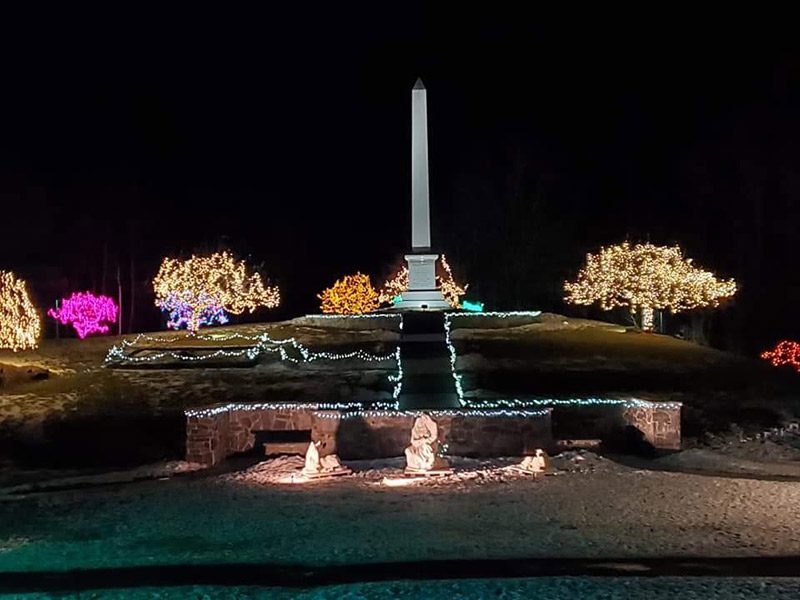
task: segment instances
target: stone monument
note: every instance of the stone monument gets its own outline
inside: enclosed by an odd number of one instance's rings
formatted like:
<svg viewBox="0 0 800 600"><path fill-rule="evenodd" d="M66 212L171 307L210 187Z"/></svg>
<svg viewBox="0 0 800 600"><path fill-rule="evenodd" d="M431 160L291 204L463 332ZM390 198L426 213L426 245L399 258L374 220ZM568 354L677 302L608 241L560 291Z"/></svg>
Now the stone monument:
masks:
<svg viewBox="0 0 800 600"><path fill-rule="evenodd" d="M405 255L409 272L409 288L394 307L400 309L427 310L449 309L450 307L437 286L435 273L438 254L432 253L431 247L428 170L427 115L427 105L426 90L420 78L417 80L412 90L412 154L411 167L412 183L411 187L412 205L412 253Z"/></svg>

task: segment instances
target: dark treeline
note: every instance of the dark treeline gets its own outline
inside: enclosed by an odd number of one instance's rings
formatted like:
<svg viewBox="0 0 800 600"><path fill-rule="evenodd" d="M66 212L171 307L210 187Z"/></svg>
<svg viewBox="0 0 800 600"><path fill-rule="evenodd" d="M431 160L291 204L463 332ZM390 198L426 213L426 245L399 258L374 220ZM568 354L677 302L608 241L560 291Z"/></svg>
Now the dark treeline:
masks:
<svg viewBox="0 0 800 600"><path fill-rule="evenodd" d="M283 307L251 318L280 319L318 310L317 293L342 275L360 270L378 280L401 260L409 239L410 88L420 75L428 88L432 224L436 249L446 252L459 278L470 282L470 296L492 309L531 308L625 321L625 316L563 305L561 283L576 274L586 252L625 240L681 245L700 265L741 284L736 298L723 309L664 319L665 330L750 355L783 338L800 338L795 308L800 298L795 242L799 215L800 53L790 18L759 22L748 12L739 23L665 18L628 28L626 19L606 25L514 15L460 14L443 8L404 6L391 16L337 6L314 10L313 20L286 7L271 14L268 35L261 20L213 21L213 40L202 27L185 27L184 15L88 31L36 22L33 38L19 22L3 41L9 57L0 104L0 268L13 269L30 282L42 310L70 291L92 289L122 298L123 331L156 329L163 324L149 286L162 257L229 248L282 287Z"/></svg>

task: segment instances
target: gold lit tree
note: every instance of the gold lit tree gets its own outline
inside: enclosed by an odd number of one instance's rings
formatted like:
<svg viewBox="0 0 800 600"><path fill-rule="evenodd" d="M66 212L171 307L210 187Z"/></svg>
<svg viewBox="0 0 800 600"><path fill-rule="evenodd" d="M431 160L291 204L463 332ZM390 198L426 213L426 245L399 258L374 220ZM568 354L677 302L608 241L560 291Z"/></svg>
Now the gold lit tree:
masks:
<svg viewBox="0 0 800 600"><path fill-rule="evenodd" d="M25 281L16 277L14 273L6 271L0 271L0 348L9 349L15 352L21 350L37 348L41 329L40 318L30 298Z"/></svg>
<svg viewBox="0 0 800 600"><path fill-rule="evenodd" d="M714 274L694 266L691 259L684 258L682 251L678 246L658 246L647 243L634 245L624 243L601 248L597 254L587 254L585 263L574 282L565 282L566 302L581 305L599 304L604 311L619 307L627 307L633 316L638 313L641 328L646 331L652 331L654 323L654 310L668 310L675 313L702 307L715 307L723 300L734 295L738 287L733 279L723 280L717 279Z"/></svg>
<svg viewBox="0 0 800 600"><path fill-rule="evenodd" d="M321 309L324 314L362 314L379 308L378 293L372 285L368 275L357 273L348 275L337 281L330 287L321 292L318 297L321 301Z"/></svg>
<svg viewBox="0 0 800 600"><path fill-rule="evenodd" d="M203 322L204 315L221 310L234 314L241 314L246 311L251 313L259 307L275 308L280 304L279 288L265 286L259 273L250 273L244 261L236 261L230 253L224 251L205 256L192 255L189 259L178 259L164 258L153 283L157 306L164 308L169 305L171 310L178 304L184 312L187 329L191 332L197 331Z"/></svg>
<svg viewBox="0 0 800 600"><path fill-rule="evenodd" d="M454 308L461 308L461 298L466 292L469 284L461 285L456 282L449 264L442 254L437 266L436 280L446 301ZM407 266L403 265L393 276L386 280L380 290L378 300L381 305L391 305L396 297L401 295L409 289L409 275Z"/></svg>

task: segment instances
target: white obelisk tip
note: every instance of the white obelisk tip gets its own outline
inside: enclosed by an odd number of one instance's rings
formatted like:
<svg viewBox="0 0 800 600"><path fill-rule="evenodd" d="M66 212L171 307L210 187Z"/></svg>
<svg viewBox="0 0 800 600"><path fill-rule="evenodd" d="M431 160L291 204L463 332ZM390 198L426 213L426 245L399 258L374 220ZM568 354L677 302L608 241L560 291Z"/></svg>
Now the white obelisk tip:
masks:
<svg viewBox="0 0 800 600"><path fill-rule="evenodd" d="M426 88L425 87L421 79L422 78L417 78L417 79L413 87L414 90L420 89L424 90Z"/></svg>

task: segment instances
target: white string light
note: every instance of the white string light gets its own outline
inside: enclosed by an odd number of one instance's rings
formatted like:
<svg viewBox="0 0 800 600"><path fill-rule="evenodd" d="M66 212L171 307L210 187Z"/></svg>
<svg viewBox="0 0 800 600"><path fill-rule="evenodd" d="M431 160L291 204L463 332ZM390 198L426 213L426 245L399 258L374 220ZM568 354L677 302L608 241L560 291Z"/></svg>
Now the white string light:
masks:
<svg viewBox="0 0 800 600"><path fill-rule="evenodd" d="M525 410L515 409L493 409L489 410L471 409L443 409L421 410L376 410L372 409L335 412L313 412L316 417L331 419L370 418L378 418L417 417L426 414L433 418L442 417L472 417L495 418L530 418L543 417L550 414L550 408Z"/></svg>
<svg viewBox="0 0 800 600"><path fill-rule="evenodd" d="M604 398L590 397L588 398L534 398L522 400L518 399L506 399L486 400L467 402L470 407L486 409L513 408L524 409L522 408L546 406L550 407L565 406L577 406L581 407L592 406L604 406L615 405L627 408L651 408L671 410L676 410L682 408L682 402L667 402L649 401L636 398L621 399L617 398Z"/></svg>
<svg viewBox="0 0 800 600"><path fill-rule="evenodd" d="M278 353L281 359L296 364L308 363L320 360L358 360L375 363L394 359L397 365L397 373L388 375L389 381L394 384L392 395L395 400L399 397L402 386L403 373L399 345L389 354L375 354L360 349L349 352L339 353L324 351L313 351L298 342L294 337L278 340L272 339L267 332L258 335L250 336L241 333L221 334L197 333L184 336L167 338L139 334L131 341L125 339L110 348L105 359L106 365L116 365L150 363L167 358L184 362L199 362L221 357L229 358L246 356L250 360L256 359L259 355L267 353ZM172 343L187 340L223 342L233 340L243 340L255 342L252 346L235 350L216 349L212 352L200 355L188 355L181 351L165 350L144 356L132 356L125 351L135 347L142 342L159 343ZM287 352L286 347L290 347L300 354L300 358L296 358ZM398 320L402 330L402 314L386 315ZM361 318L368 315L345 316L337 316L333 318ZM205 350L201 345L191 350ZM145 345L141 350L148 350Z"/></svg>
<svg viewBox="0 0 800 600"><path fill-rule="evenodd" d="M462 376L457 373L456 366L457 354L451 339L452 317L467 318L488 317L505 319L515 317L520 317L535 318L541 315L541 311L490 311L488 312L449 312L445 313L444 318L445 342L449 353L451 374L453 378L459 402L461 406L466 406L465 396L462 383Z"/></svg>

